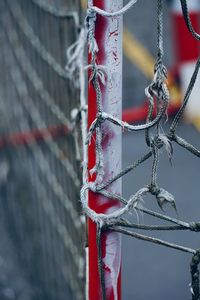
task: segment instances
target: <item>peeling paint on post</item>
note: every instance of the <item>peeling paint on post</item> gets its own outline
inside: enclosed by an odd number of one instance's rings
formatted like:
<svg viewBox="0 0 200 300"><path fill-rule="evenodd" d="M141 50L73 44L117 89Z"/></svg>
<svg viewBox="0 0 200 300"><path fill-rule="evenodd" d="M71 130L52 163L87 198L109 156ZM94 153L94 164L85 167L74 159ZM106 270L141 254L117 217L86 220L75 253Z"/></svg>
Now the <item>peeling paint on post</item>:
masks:
<svg viewBox="0 0 200 300"><path fill-rule="evenodd" d="M108 18L97 16L95 36L99 47L97 60L98 64L106 66L107 70L106 82L105 86L101 85L103 106L103 110L110 113L115 116L121 118L122 96L122 17ZM120 300L121 298L121 243L120 235L118 233L110 232L103 234L102 242L102 250L106 283L106 290L107 300ZM111 178L121 170L121 128L108 122L103 123L103 139L102 143L103 151L105 174L104 180ZM88 274L88 296L89 300L102 300L100 282L98 272L97 257L96 232L96 225L91 221L89 221L88 241L89 245L89 254L88 261L89 265ZM119 202L107 199L105 197L89 192L89 204L92 209L99 213L109 213L119 208L120 206ZM107 11L115 12L123 7L123 0L94 0L94 5ZM96 116L96 96L92 84L89 85L88 116L89 127ZM89 148L89 169L92 169L95 163L95 144L93 140ZM121 179L114 183L108 189L115 193L121 194ZM90 182L95 179L90 177Z"/></svg>

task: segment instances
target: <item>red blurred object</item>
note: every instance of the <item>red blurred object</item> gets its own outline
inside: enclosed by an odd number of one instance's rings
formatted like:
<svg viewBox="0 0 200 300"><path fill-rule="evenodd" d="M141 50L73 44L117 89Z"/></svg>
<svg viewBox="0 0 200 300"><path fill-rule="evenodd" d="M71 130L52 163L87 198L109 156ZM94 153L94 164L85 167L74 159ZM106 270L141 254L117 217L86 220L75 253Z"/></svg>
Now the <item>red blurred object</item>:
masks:
<svg viewBox="0 0 200 300"><path fill-rule="evenodd" d="M146 102L145 104L139 107L134 107L123 110L123 112L122 117L123 121L130 123L138 122L143 121L146 119L148 112L148 105ZM168 115L170 116L176 113L181 104L178 103L176 104L170 104L168 108Z"/></svg>
<svg viewBox="0 0 200 300"><path fill-rule="evenodd" d="M48 128L34 129L30 131L21 132L13 133L0 137L0 149L7 146L17 146L24 145L39 141L42 141L49 138L56 138L60 136L66 135L72 131L67 127L68 126L62 124L62 125L49 126Z"/></svg>

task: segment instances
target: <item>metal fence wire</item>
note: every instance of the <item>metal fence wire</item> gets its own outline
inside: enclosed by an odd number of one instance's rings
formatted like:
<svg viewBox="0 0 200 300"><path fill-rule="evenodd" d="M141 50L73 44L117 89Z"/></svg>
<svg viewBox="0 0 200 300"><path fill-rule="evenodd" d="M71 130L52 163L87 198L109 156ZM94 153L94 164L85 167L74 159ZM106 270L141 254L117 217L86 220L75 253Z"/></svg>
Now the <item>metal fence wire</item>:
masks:
<svg viewBox="0 0 200 300"><path fill-rule="evenodd" d="M56 299L60 300L65 299L79 300L84 298L84 225L80 217L79 193L80 187L81 169L79 156L76 145L78 133L73 131L70 114L74 107L78 106L79 97L77 88L67 78L64 67L66 63L66 48L76 40L79 20L79 0L61 0L57 1L47 0L2 0L0 4L0 63L1 67L0 78L0 112L1 116L0 125L0 161L1 167L0 174L2 202L1 207L8 221L10 230L18 253L30 280L37 289L35 299Z"/></svg>

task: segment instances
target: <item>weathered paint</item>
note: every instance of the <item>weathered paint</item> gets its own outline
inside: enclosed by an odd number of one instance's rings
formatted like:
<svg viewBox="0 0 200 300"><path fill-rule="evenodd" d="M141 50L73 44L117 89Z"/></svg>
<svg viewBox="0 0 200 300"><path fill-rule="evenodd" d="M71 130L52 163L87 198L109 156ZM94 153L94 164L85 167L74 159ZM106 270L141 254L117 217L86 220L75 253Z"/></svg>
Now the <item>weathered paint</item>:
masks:
<svg viewBox="0 0 200 300"><path fill-rule="evenodd" d="M103 106L104 111L111 113L115 116L121 118L122 94L122 17L112 18L108 19L98 16L96 24L96 31L95 35L99 48L97 60L99 64L105 65L107 69L106 82L105 86L101 85ZM121 284L120 280L121 258L121 242L119 234L110 232L103 235L102 242L102 249L106 282L106 286L107 300L121 300ZM103 141L102 141L105 175L104 180L111 178L121 170L121 129L106 121L103 126ZM88 236L89 250L89 279L88 288L89 300L101 300L101 290L98 272L97 259L96 232L96 226L93 222L89 221L89 232ZM89 194L89 206L97 212L108 213L120 207L119 201L109 200L104 197L96 195L91 192ZM123 6L123 0L108 1L104 0L94 0L94 5L99 7L108 11L117 11ZM95 92L91 83L89 86L89 105L88 120L89 126L95 118L96 114ZM95 144L93 140L89 148L89 169L92 169L95 163ZM121 181L113 183L109 190L115 193L121 193ZM93 181L95 177L90 177L89 180Z"/></svg>

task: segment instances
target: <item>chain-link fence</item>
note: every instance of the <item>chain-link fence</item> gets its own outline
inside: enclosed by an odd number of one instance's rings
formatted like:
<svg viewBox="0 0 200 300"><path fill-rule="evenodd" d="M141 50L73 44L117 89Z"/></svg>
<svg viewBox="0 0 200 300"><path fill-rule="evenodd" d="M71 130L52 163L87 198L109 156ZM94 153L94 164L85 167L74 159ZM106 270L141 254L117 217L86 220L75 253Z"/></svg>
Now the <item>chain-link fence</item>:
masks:
<svg viewBox="0 0 200 300"><path fill-rule="evenodd" d="M79 18L79 1L62 0L58 1L28 0L6 0L0 2L0 58L1 62L0 85L0 133L1 185L2 203L1 207L8 221L11 234L21 261L32 283L36 288L36 294L34 299L59 299L84 299L84 261L83 257L84 227L80 218L79 195L81 167L76 145L77 133L73 131L70 118L71 110L78 105L78 91L67 78L64 67L66 63L66 48L75 40L78 28Z"/></svg>

